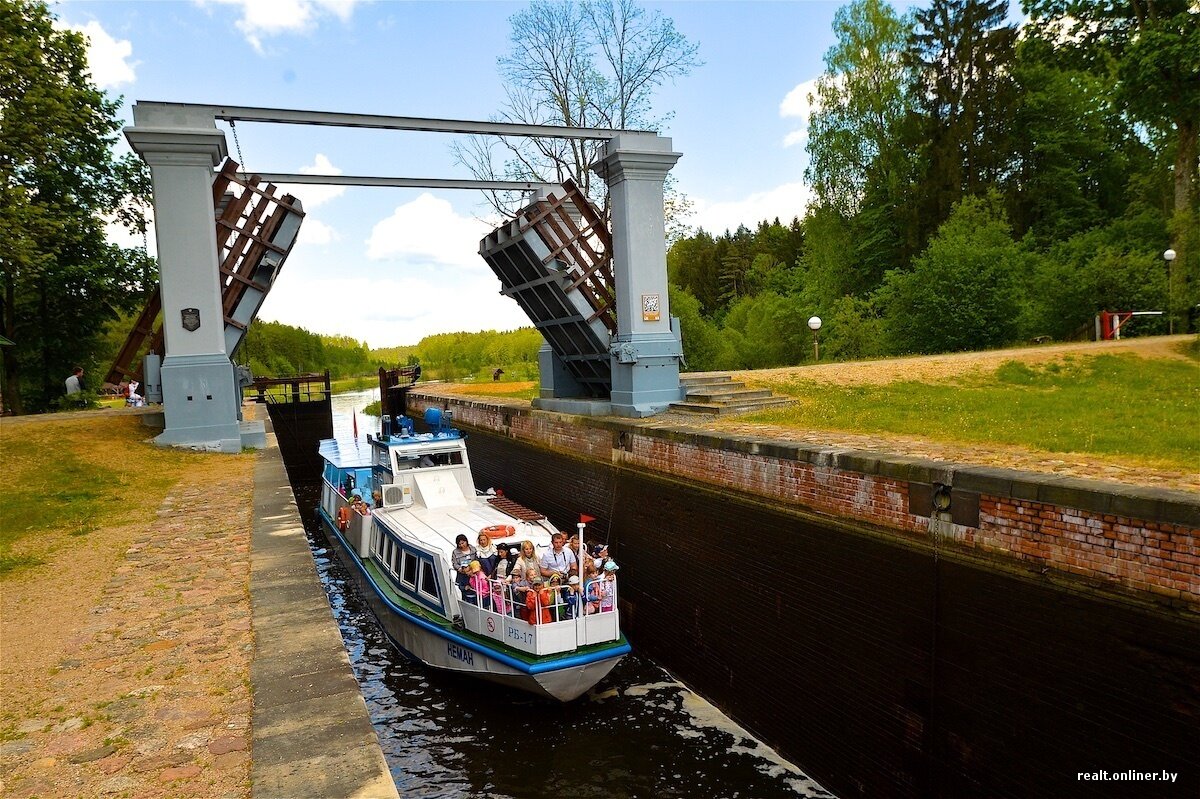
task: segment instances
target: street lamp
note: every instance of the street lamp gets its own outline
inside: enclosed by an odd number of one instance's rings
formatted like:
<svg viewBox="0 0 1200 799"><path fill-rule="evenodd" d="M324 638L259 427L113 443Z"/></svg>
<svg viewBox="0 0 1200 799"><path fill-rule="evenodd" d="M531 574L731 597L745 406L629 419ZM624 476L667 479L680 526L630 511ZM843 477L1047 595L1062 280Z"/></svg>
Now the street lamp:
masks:
<svg viewBox="0 0 1200 799"><path fill-rule="evenodd" d="M1173 334L1172 292L1172 270L1173 262L1176 258L1177 254L1175 250L1169 248L1162 254L1167 267L1167 306L1166 310L1168 319L1169 330L1169 334Z"/></svg>
<svg viewBox="0 0 1200 799"><path fill-rule="evenodd" d="M808 321L808 327L813 331L814 351L815 360L819 361L819 347L818 332L822 325L822 320L817 316L813 316Z"/></svg>

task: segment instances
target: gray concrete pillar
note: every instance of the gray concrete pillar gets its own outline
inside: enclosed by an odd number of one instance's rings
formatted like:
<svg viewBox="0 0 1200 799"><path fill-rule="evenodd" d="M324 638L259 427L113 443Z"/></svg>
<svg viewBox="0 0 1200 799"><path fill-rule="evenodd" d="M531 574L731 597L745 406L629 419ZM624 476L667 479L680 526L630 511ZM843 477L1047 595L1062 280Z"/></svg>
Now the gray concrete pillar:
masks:
<svg viewBox="0 0 1200 799"><path fill-rule="evenodd" d="M681 154L671 150L672 140L652 134L620 134L608 142L605 156L593 169L609 184L612 216L613 265L617 302L617 333L611 344L613 386L611 395L612 413L623 416L638 417L656 414L682 397L679 379L679 360L683 352L678 332L672 330L668 297L663 190L665 177Z"/></svg>
<svg viewBox="0 0 1200 799"><path fill-rule="evenodd" d="M134 107L134 125L124 130L129 143L151 168L166 354L160 369L166 426L156 442L166 445L188 445L233 452L241 451L235 376L226 349L212 195L213 170L228 153L223 132L217 129L211 110L138 102Z"/></svg>

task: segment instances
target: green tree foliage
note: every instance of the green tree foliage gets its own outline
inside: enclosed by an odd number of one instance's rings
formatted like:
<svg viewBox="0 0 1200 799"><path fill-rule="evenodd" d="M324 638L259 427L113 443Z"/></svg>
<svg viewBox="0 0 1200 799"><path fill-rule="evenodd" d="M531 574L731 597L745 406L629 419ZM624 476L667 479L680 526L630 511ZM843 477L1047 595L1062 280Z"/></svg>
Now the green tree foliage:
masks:
<svg viewBox="0 0 1200 799"><path fill-rule="evenodd" d="M684 355L684 369L691 371L708 371L726 368L734 361L736 354L730 341L723 336L718 326L702 316L700 301L686 290L675 286L669 286L671 314L679 318Z"/></svg>
<svg viewBox="0 0 1200 799"><path fill-rule="evenodd" d="M915 195L921 232L933 231L948 215L950 210L963 196L980 193L995 185L1005 172L1013 143L1012 112L1016 97L1011 71L1015 53L1016 27L1004 23L1008 8L1007 0L933 0L929 7L914 12L917 23L906 58L912 70L911 93L922 114L914 129L921 151L922 174Z"/></svg>
<svg viewBox="0 0 1200 799"><path fill-rule="evenodd" d="M777 219L771 222L763 221L753 230L741 225L736 232L714 237L703 229L674 243L667 253L668 278L672 284L685 290L699 301L702 314L712 317L719 317L740 298L765 290L780 292L790 291L795 286L797 265L804 248L804 229L797 218L787 227Z"/></svg>
<svg viewBox="0 0 1200 799"><path fill-rule="evenodd" d="M1191 0L1024 0L1024 10L1030 17L1030 33L1051 43L1057 53L1098 74L1116 77L1117 98L1137 122L1174 138L1174 211L1194 209L1197 199L1200 116L1200 16Z"/></svg>
<svg viewBox="0 0 1200 799"><path fill-rule="evenodd" d="M809 123L809 166L805 173L821 205L846 217L859 213L872 190L893 201L908 178L910 156L901 143L901 131L911 112L904 59L912 22L897 15L891 6L879 0L857 0L837 12L832 26L838 42L825 54L826 71L817 81L816 108Z"/></svg>
<svg viewBox="0 0 1200 799"><path fill-rule="evenodd" d="M1077 337L1090 331L1097 311L1164 310L1166 298L1166 268L1157 247L1167 237L1162 215L1141 209L1106 226L1086 231L1054 244L1047 253L1037 259L1029 284L1028 300L1022 320L1022 330L1026 337L1049 336L1058 339ZM1165 324L1141 319L1136 332L1165 332Z"/></svg>
<svg viewBox="0 0 1200 799"><path fill-rule="evenodd" d="M105 325L122 311L131 309L156 277L153 265L144 253L118 248L105 239L105 218L114 218L144 229L137 202L149 195L148 177L136 156L114 158L112 149L120 128L119 101L108 99L89 79L84 41L78 33L57 29L46 4L24 0L0 0L0 278L3 284L0 311L3 334L17 345L3 348L4 396L14 412L45 410L63 394L63 382L74 364L89 369L84 381L97 375Z"/></svg>
<svg viewBox="0 0 1200 799"><path fill-rule="evenodd" d="M1017 337L1022 278L1030 269L1030 257L1012 238L999 194L994 192L985 197L964 197L921 255L914 259L911 271L893 270L886 275L881 295L886 306L889 331L896 351L928 353L997 347L1011 342Z"/></svg>
<svg viewBox="0 0 1200 799"><path fill-rule="evenodd" d="M281 377L329 371L332 378L337 379L370 373L376 368L367 345L344 336L324 336L278 322L255 321L250 327L234 358L239 362L248 364L255 376Z"/></svg>

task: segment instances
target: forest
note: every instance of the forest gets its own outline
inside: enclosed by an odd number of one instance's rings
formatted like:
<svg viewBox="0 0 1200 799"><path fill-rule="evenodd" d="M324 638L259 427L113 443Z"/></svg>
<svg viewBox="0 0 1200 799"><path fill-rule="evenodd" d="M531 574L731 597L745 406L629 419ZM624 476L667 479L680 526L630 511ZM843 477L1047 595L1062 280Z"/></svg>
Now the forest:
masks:
<svg viewBox="0 0 1200 799"><path fill-rule="evenodd" d="M281 323L258 321L250 327L242 344L234 355L234 361L248 365L255 376L287 376L328 370L333 379L371 374L379 368L421 364L424 379L458 380L489 377L494 369L503 368L508 379L534 380L537 376L537 353L542 341L540 334L531 328L509 331L462 332L425 336L416 345L370 350L365 342L358 342L348 337L323 335Z"/></svg>
<svg viewBox="0 0 1200 799"><path fill-rule="evenodd" d="M923 9L900 15L884 0L857 0L838 11L833 28L838 41L825 55L826 70L817 82L807 144L814 201L802 219L767 221L718 234L700 229L673 242L668 253L672 313L681 318L687 367L694 370L792 365L815 357L807 319L821 317L821 357L837 359L989 348L1024 342L1088 337L1097 311L1165 311L1164 317L1139 319L1134 334L1195 331L1200 290L1200 217L1197 213L1197 136L1200 120L1200 15L1183 0L1153 0L1143 4L1025 0L1029 18L1021 29L1006 20L1009 3L936 0ZM1174 262L1162 258L1168 247L1177 251Z"/></svg>

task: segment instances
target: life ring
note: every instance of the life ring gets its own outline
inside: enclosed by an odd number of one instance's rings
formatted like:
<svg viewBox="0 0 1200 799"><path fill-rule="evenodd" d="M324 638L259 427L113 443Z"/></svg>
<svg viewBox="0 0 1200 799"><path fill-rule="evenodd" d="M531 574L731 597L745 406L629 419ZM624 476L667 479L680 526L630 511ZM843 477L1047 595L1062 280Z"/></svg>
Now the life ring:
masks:
<svg viewBox="0 0 1200 799"><path fill-rule="evenodd" d="M515 527L508 525L493 525L482 528L479 532L487 535L491 538L502 538L512 536L516 533Z"/></svg>
<svg viewBox="0 0 1200 799"><path fill-rule="evenodd" d="M350 520L350 507L347 505L338 509L338 526L340 531L346 531L348 528Z"/></svg>

